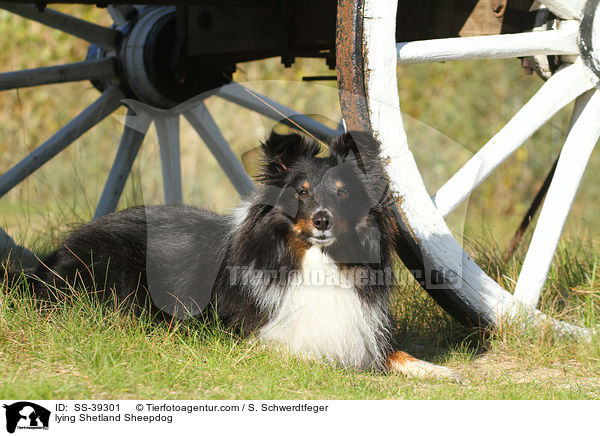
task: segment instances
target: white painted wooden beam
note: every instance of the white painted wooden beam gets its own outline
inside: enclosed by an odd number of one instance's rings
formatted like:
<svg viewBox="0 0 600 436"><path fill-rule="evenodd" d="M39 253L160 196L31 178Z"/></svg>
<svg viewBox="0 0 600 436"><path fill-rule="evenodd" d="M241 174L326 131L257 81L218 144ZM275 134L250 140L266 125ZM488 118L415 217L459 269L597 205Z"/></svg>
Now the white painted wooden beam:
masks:
<svg viewBox="0 0 600 436"><path fill-rule="evenodd" d="M130 108L127 113L124 129L118 149L112 166L99 201L94 215L94 219L107 214L114 212L120 199L128 177L139 150L149 126L150 120L146 119L145 125L141 125L140 120L136 120L136 130L129 126L131 118L136 116Z"/></svg>
<svg viewBox="0 0 600 436"><path fill-rule="evenodd" d="M186 118L197 132L211 152L238 192L243 197L247 197L256 191L255 187L240 161L231 149L204 103L201 103L194 108L184 113Z"/></svg>
<svg viewBox="0 0 600 436"><path fill-rule="evenodd" d="M114 29L108 28L47 8L41 11L35 6L27 4L5 3L0 3L0 8L22 16L28 19L36 21L45 25L62 31L85 40L102 48L109 49L114 49L120 32Z"/></svg>
<svg viewBox="0 0 600 436"><path fill-rule="evenodd" d="M581 19L586 0L540 0L547 8L557 16L561 18L570 19Z"/></svg>
<svg viewBox="0 0 600 436"><path fill-rule="evenodd" d="M543 286L546 280L559 240L591 153L600 136L600 93L596 91L591 91L578 98L575 114L581 113L576 118L568 135L560 155L555 172L536 226L514 293L515 298L522 303L532 307L537 307Z"/></svg>
<svg viewBox="0 0 600 436"><path fill-rule="evenodd" d="M62 65L53 66L9 72L0 73L0 91L55 83L61 83L86 80L99 80L112 78L116 76L115 57L109 57L104 59L90 60Z"/></svg>
<svg viewBox="0 0 600 436"><path fill-rule="evenodd" d="M159 144L162 171L165 202L168 204L183 204L180 152L180 120L179 115L163 115L154 117L155 126Z"/></svg>
<svg viewBox="0 0 600 436"><path fill-rule="evenodd" d="M399 65L419 63L487 59L513 58L525 56L546 55L562 55L579 54L577 27L573 29L541 31L512 34L437 39L397 43L397 61Z"/></svg>
<svg viewBox="0 0 600 436"><path fill-rule="evenodd" d="M220 88L215 95L270 118L276 121L280 121L290 127L305 133L313 135L322 141L326 141L331 138L337 136L338 132L294 110L236 83L231 83Z"/></svg>
<svg viewBox="0 0 600 436"><path fill-rule="evenodd" d="M492 172L496 168L511 155L536 131L562 108L586 91L594 87L594 83L589 77L581 63L578 62L563 69L551 77L540 89L494 137L489 141L456 173L438 190L433 199L440 213L445 216L451 212L475 190Z"/></svg>
<svg viewBox="0 0 600 436"><path fill-rule="evenodd" d="M125 95L115 86L109 86L97 100L85 109L76 117L64 126L50 138L26 156L17 164L0 177L0 198L11 189L71 144L82 135L113 112L121 105L120 100Z"/></svg>

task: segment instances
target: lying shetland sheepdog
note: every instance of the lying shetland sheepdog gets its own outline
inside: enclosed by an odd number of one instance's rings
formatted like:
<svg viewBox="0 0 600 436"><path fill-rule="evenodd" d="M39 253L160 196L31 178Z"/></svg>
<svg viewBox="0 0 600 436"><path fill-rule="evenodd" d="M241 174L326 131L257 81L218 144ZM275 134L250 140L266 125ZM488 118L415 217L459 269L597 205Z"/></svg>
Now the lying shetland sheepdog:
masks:
<svg viewBox="0 0 600 436"><path fill-rule="evenodd" d="M407 375L458 378L452 370L419 360L390 346L389 298L394 285L392 269L395 230L387 179L380 159L378 142L367 133L351 132L330 141L328 157L317 157L321 150L318 143L296 134L282 135L273 133L262 145L264 164L258 192L230 216L220 216L187 206L136 207L97 219L71 234L56 252L44 259L30 277L37 297L48 299L56 298L55 289L92 289L100 295L115 295L120 301L131 301L135 310L149 309L169 317L204 316L212 308L222 322L259 341L311 358L323 358L351 368L387 370Z"/></svg>

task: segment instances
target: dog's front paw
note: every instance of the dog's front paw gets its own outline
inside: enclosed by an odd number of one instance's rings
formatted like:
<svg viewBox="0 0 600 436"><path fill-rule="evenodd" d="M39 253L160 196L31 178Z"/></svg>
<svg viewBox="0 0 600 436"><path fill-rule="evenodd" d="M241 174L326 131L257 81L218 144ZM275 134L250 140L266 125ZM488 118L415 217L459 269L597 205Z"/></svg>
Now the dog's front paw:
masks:
<svg viewBox="0 0 600 436"><path fill-rule="evenodd" d="M425 378L431 378L435 379L446 380L459 384L465 384L463 376L458 372L450 368L444 366L429 364L434 368L429 369L423 376Z"/></svg>

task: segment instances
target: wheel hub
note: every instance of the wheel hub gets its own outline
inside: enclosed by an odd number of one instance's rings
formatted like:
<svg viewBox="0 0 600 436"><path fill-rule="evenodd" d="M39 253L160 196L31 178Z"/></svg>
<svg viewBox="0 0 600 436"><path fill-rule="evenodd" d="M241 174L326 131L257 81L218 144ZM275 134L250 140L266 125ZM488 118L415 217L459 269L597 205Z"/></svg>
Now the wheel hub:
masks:
<svg viewBox="0 0 600 436"><path fill-rule="evenodd" d="M193 64L185 57L184 44L179 42L177 36L175 7L151 7L143 10L139 15L118 28L123 35L117 54L118 70L118 82L123 92L130 98L138 100L148 105L164 109L171 108L184 101L201 93L207 92L229 82L233 68L225 72L221 69L199 68L197 63ZM88 53L88 59L105 57L114 54L100 49L92 45ZM106 89L107 83L93 83L98 89Z"/></svg>

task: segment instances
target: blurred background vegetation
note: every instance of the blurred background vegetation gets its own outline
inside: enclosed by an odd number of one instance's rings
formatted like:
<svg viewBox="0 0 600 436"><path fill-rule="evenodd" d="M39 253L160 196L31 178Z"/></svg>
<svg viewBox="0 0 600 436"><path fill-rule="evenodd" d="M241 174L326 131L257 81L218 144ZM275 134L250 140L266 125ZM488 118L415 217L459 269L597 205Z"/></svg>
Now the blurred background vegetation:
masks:
<svg viewBox="0 0 600 436"><path fill-rule="evenodd" d="M431 193L497 132L538 89L542 82L537 76L525 74L518 60L418 65L399 68L400 99L410 144ZM91 218L120 140L123 109L93 129L0 200L0 223L17 241L35 249L53 244L65 229ZM448 219L457 236L472 241L483 239L505 248L558 153L565 137L571 109L569 105L529 140ZM5 172L98 97L98 92L87 82L0 92L0 173ZM314 116L333 127L338 123L340 116L335 82L307 83L300 80L305 75L334 75L321 60L300 59L288 70L276 58L263 61L240 64L234 78L251 88L297 110ZM10 71L82 60L88 50L85 42L0 10L0 71ZM182 119L182 157L185 202L225 213L235 206L238 196L210 154L187 123ZM568 223L564 241L573 241L591 247L591 253L598 253L600 228L600 154L597 150L592 156ZM248 165L256 157L255 148L274 126L272 121L222 100L210 98L208 106L234 150ZM158 203L163 200L156 134L151 127L118 208L141 203ZM106 10L82 6L57 6L61 10L104 25L111 24Z"/></svg>

